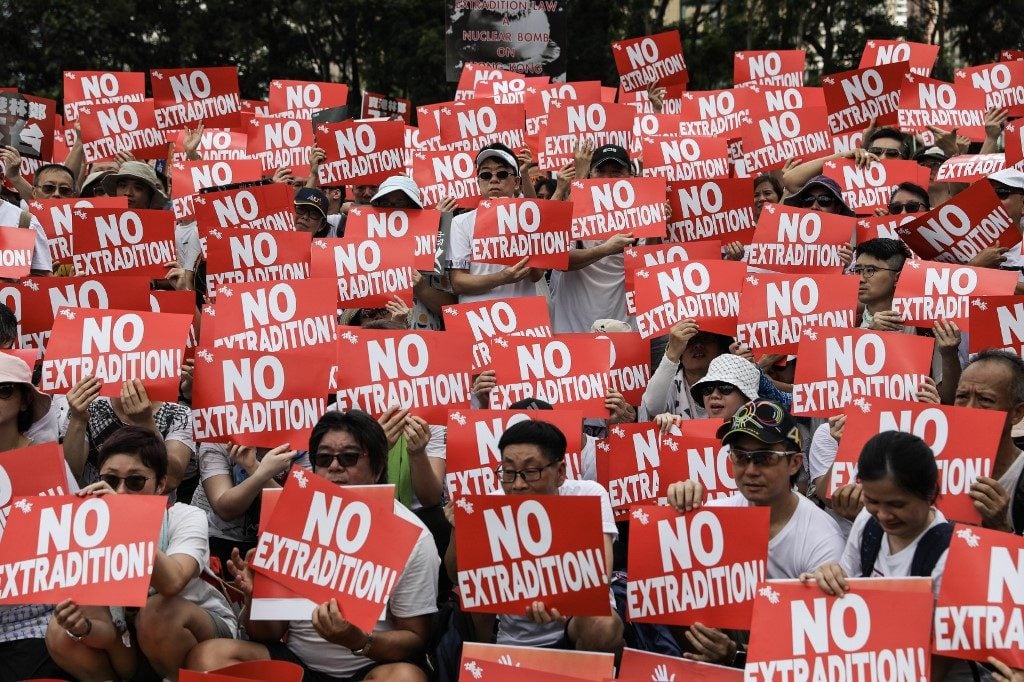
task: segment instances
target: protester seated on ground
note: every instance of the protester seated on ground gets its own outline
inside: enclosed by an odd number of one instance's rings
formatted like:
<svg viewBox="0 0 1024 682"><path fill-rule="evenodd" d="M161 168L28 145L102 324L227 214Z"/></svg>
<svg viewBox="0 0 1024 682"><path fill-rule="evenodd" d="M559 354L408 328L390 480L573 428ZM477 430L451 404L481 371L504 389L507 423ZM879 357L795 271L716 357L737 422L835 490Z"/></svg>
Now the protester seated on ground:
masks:
<svg viewBox="0 0 1024 682"><path fill-rule="evenodd" d="M199 509L178 503L166 510L155 556L151 585L153 592L134 618L120 606L80 606L70 599L57 604L46 632L46 645L55 662L80 679L127 679L146 678L147 660L159 677L175 680L188 654L198 643L218 637L237 637L237 620L226 598L200 576L209 559L206 517ZM114 432L101 447L97 462L100 480L79 490L78 496L123 494L134 495L164 495L168 461L164 442L149 429L133 426ZM140 648L146 660L139 657Z"/></svg>
<svg viewBox="0 0 1024 682"><path fill-rule="evenodd" d="M123 196L127 198L129 208L140 209L167 209L169 204L163 185L152 166L144 162L131 160L123 163L117 171L106 176L102 179L103 186L108 196Z"/></svg>
<svg viewBox="0 0 1024 682"><path fill-rule="evenodd" d="M766 574L769 579L796 579L802 574L841 557L845 537L831 517L793 489L803 465L802 445L797 424L779 403L760 399L744 405L717 430L723 445L729 446L737 492L729 497L707 502L706 507L762 506L770 509L769 545ZM729 664L736 660L738 649L736 642L723 632L698 623L686 631L679 643L689 651L684 656L697 660ZM699 482L689 480L671 483L667 490L668 503L682 513L702 506L705 490Z"/></svg>
<svg viewBox="0 0 1024 682"><path fill-rule="evenodd" d="M128 425L146 427L165 442L169 463L164 489L169 493L177 489L184 480L196 478L195 446L192 431L192 417L189 408L176 402L150 401L141 380L124 381L120 395L116 397L99 396L100 382L91 375L85 375L59 403L58 427L66 458L75 476L83 486L98 481L97 459L103 442L114 432Z"/></svg>
<svg viewBox="0 0 1024 682"><path fill-rule="evenodd" d="M410 557L395 584L383 616L371 633L363 632L344 619L342 607L333 599L317 606L309 621L245 621L246 631L252 641L219 639L203 643L191 653L186 667L195 670L211 670L239 662L259 660L286 660L303 666L305 682L334 682L341 680L427 681L420 664L430 635L431 616L436 610L439 559L431 535L418 519L396 500L393 512L421 530ZM366 413L355 411L326 413L313 428L309 444L314 473L339 486L380 484L387 480L387 439L381 426ZM229 566L236 577L235 584L245 595L246 614L251 613L253 571L249 566L254 550L244 558L236 551Z"/></svg>
<svg viewBox="0 0 1024 682"><path fill-rule="evenodd" d="M843 596L849 589L846 577L881 578L911 577L931 577L936 599L941 585L953 526L934 505L939 493L938 471L934 453L919 436L900 431L886 431L869 438L859 455L857 469L865 506L854 522L841 557L800 576L801 581L815 581L827 595ZM932 679L973 679L971 669L979 669L977 664L936 656L932 656Z"/></svg>
<svg viewBox="0 0 1024 682"><path fill-rule="evenodd" d="M593 481L567 480L565 463L566 441L564 434L556 427L544 421L526 420L512 425L502 435L498 443L502 461L497 471L502 492L507 495L591 495L601 497L602 525L605 536L606 574L610 576L612 560L612 545L617 534L609 498L604 488ZM508 645L619 653L623 645L623 625L609 593L609 611L606 615L565 618L555 609L548 610L542 601L534 602L524 616L499 615L471 613L475 641ZM445 566L450 579L457 581L457 549L453 537L445 556ZM454 517L450 515L449 520L454 524Z"/></svg>

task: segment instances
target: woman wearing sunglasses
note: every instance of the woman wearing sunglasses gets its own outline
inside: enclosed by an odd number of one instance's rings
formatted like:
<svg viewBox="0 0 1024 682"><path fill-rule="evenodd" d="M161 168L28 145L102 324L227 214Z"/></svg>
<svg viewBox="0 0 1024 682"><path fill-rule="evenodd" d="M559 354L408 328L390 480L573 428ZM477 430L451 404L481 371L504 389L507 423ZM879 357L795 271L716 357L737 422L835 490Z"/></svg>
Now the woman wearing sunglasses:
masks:
<svg viewBox="0 0 1024 682"><path fill-rule="evenodd" d="M784 199L783 203L788 206L814 210L819 212L837 214L851 217L856 214L842 199L840 187L836 181L823 175L817 175L811 179L794 194Z"/></svg>
<svg viewBox="0 0 1024 682"><path fill-rule="evenodd" d="M208 526L205 514L197 508L178 503L167 508L160 533L147 604L134 614L121 607L80 606L70 599L57 604L46 634L47 646L54 661L78 679L143 679L154 671L161 677L175 679L190 650L200 642L217 637L236 638L238 629L236 618L225 598L199 576L209 560ZM167 476L167 452L162 438L142 427L126 427L112 434L100 448L97 461L99 480L79 491L77 495L164 495ZM140 661L139 648L146 658ZM153 670L147 670L146 660Z"/></svg>

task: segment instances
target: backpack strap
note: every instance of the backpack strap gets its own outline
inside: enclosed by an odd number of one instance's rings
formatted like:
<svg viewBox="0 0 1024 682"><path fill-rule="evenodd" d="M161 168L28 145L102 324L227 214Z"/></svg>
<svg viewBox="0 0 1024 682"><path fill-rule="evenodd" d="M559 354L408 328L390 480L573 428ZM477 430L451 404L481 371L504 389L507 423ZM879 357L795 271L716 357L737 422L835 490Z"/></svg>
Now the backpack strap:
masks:
<svg viewBox="0 0 1024 682"><path fill-rule="evenodd" d="M872 516L870 516L862 531L860 548L861 570L861 577L871 577L875 563L880 552L882 542L884 538L884 532L878 521Z"/></svg>
<svg viewBox="0 0 1024 682"><path fill-rule="evenodd" d="M21 229L26 229L30 227L31 223L32 215L27 211L21 211L18 222L18 227Z"/></svg>
<svg viewBox="0 0 1024 682"><path fill-rule="evenodd" d="M930 577L941 555L947 550L950 543L953 531L953 523L945 522L932 527L920 538L912 560L910 575L920 577Z"/></svg>

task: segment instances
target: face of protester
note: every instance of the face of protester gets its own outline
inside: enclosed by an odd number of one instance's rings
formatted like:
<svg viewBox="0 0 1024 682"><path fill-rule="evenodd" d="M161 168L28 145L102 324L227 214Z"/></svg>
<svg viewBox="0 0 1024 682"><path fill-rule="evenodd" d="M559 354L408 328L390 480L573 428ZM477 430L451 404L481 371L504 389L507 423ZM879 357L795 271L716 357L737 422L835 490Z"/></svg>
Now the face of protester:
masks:
<svg viewBox="0 0 1024 682"><path fill-rule="evenodd" d="M891 476L877 481L860 481L865 509L876 519L887 534L905 541L911 541L926 529L930 519L931 503L899 487Z"/></svg>
<svg viewBox="0 0 1024 682"><path fill-rule="evenodd" d="M295 225L297 231L304 232L315 233L321 229L327 220L324 217L316 208L306 205L297 205L295 208Z"/></svg>
<svg viewBox="0 0 1024 682"><path fill-rule="evenodd" d="M519 178L516 174L514 169L494 158L486 158L478 167L477 171L479 188L482 195L489 198L497 198L504 197L511 198L516 195L519 185ZM504 179L498 176L505 173Z"/></svg>
<svg viewBox="0 0 1024 682"><path fill-rule="evenodd" d="M765 204L770 203L778 203L781 199L770 182L763 182L754 187L754 216L756 222Z"/></svg>
<svg viewBox="0 0 1024 682"><path fill-rule="evenodd" d="M557 462L551 462L536 444L515 444L506 446L502 451L500 468L507 476L509 472L519 472L511 482L507 482L499 475L499 482L506 494L557 494L560 487L566 478L564 459Z"/></svg>
<svg viewBox="0 0 1024 682"><path fill-rule="evenodd" d="M928 210L927 198L913 192L905 190L898 190L891 196L889 204L889 212L894 215L899 214L920 212Z"/></svg>
<svg viewBox="0 0 1024 682"><path fill-rule="evenodd" d="M680 356L680 362L687 374L704 376L712 360L721 353L722 349L718 341L710 335L698 333L687 344Z"/></svg>
<svg viewBox="0 0 1024 682"><path fill-rule="evenodd" d="M856 265L865 268L876 268L874 274L869 277L866 272L861 274L858 291L858 299L861 304L870 305L892 299L899 273L890 271L891 269L887 262L866 254L860 254L856 260Z"/></svg>
<svg viewBox="0 0 1024 682"><path fill-rule="evenodd" d="M16 423L19 415L23 411L31 408L30 400L23 386L12 382L0 383L0 423L7 424Z"/></svg>
<svg viewBox="0 0 1024 682"><path fill-rule="evenodd" d="M356 205L370 205L372 197L376 194L378 187L377 185L356 185L352 187L353 200Z"/></svg>
<svg viewBox="0 0 1024 682"><path fill-rule="evenodd" d="M1004 434L1008 434L1013 425L1020 420L1024 411L1024 404L1015 404L1011 394L1013 375L1011 369L999 361L980 361L970 365L963 370L956 389L954 402L955 406L1002 411L1007 413L1007 420L1004 427Z"/></svg>
<svg viewBox="0 0 1024 682"><path fill-rule="evenodd" d="M802 207L821 212L834 214L839 212L840 208L838 199L827 189L820 187L814 187L806 194L802 203Z"/></svg>
<svg viewBox="0 0 1024 682"><path fill-rule="evenodd" d="M1024 189L1020 189L1008 186L1001 183L991 183L994 189L999 197L1002 204L1011 219L1012 224L1019 227L1021 219L1024 214Z"/></svg>
<svg viewBox="0 0 1024 682"><path fill-rule="evenodd" d="M75 196L76 192L74 179L66 172L57 168L52 168L45 171L36 178L32 193L33 198L39 199L62 198L70 198Z"/></svg>
<svg viewBox="0 0 1024 682"><path fill-rule="evenodd" d="M802 452L779 457L779 461L772 465L750 463L739 465L733 462L733 470L738 489L745 498L756 506L768 506L791 492L791 478L802 465L803 457ZM793 446L787 442L768 444L750 436L744 435L732 442L731 448L749 451L771 450L779 453L787 452Z"/></svg>
<svg viewBox="0 0 1024 682"><path fill-rule="evenodd" d="M741 406L748 402L748 398L734 385L723 383L713 384L714 391L704 397L704 406L709 418L727 419L732 417Z"/></svg>
<svg viewBox="0 0 1024 682"><path fill-rule="evenodd" d="M153 189L143 182L129 178L123 178L118 180L116 187L116 196L123 196L127 198L129 208L149 208L153 195Z"/></svg>
<svg viewBox="0 0 1024 682"><path fill-rule="evenodd" d="M902 158L902 143L894 138L884 137L880 137L871 142L868 151L883 159L898 159Z"/></svg>
<svg viewBox="0 0 1024 682"><path fill-rule="evenodd" d="M372 470L368 453L348 431L334 430L325 434L313 456L314 473L325 478L336 485L371 485L379 482L377 473ZM319 461L321 457L334 456L326 467Z"/></svg>
<svg viewBox="0 0 1024 682"><path fill-rule="evenodd" d="M158 480L155 471L144 464L138 456L133 454L116 454L107 458L100 467L99 478L107 483L119 494L146 495L154 495L163 494L165 479ZM144 478L144 485L138 491L130 488L138 486L138 482ZM120 479L115 481L113 477Z"/></svg>
<svg viewBox="0 0 1024 682"><path fill-rule="evenodd" d="M417 207L413 201L403 192L399 190L395 190L385 195L374 202L373 206L379 208L408 209L416 209Z"/></svg>
<svg viewBox="0 0 1024 682"><path fill-rule="evenodd" d="M596 179L619 178L628 178L632 176L631 169L622 165L616 161L612 160L607 160L596 167L591 169L590 177Z"/></svg>
<svg viewBox="0 0 1024 682"><path fill-rule="evenodd" d="M549 187L547 183L542 183L537 187L536 191L536 195L538 199L546 200L551 198L552 194Z"/></svg>

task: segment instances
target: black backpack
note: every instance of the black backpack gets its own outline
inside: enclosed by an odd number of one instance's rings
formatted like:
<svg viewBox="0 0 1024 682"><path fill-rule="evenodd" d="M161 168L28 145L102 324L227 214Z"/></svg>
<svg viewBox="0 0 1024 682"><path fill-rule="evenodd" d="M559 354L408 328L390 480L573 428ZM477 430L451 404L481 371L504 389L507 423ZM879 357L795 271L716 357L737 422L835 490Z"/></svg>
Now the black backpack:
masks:
<svg viewBox="0 0 1024 682"><path fill-rule="evenodd" d="M915 550L911 565L910 575L917 577L930 577L940 557L948 548L953 533L953 523L945 522L932 527L921 537ZM872 515L862 531L860 552L861 558L861 577L870 577L881 548L881 544L884 538L884 532L878 521Z"/></svg>

